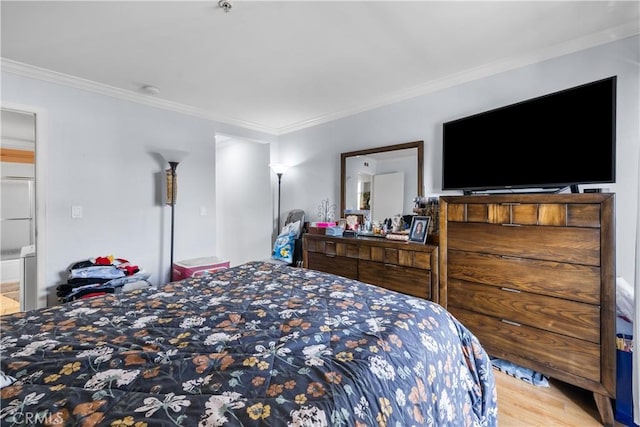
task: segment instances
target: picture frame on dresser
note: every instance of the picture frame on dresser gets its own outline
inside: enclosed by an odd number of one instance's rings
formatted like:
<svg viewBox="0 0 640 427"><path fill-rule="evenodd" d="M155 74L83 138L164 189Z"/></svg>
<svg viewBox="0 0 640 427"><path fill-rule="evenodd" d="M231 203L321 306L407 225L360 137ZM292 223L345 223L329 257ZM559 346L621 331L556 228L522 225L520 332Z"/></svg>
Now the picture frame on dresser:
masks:
<svg viewBox="0 0 640 427"><path fill-rule="evenodd" d="M431 219L429 216L414 216L411 223L409 235L409 241L413 242L422 243L426 243L429 227Z"/></svg>
<svg viewBox="0 0 640 427"><path fill-rule="evenodd" d="M347 230L352 230L357 231L361 228L364 223L364 214L348 213L345 216L345 224Z"/></svg>

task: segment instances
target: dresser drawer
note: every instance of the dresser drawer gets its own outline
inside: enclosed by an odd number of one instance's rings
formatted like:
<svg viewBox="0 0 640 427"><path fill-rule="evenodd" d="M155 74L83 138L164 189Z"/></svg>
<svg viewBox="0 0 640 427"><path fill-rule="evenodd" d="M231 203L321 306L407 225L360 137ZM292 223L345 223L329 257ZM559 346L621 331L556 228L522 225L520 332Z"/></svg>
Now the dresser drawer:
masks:
<svg viewBox="0 0 640 427"><path fill-rule="evenodd" d="M308 258L308 268L315 270L322 271L354 279L358 279L358 259L336 256L330 256L315 252L308 252L307 256Z"/></svg>
<svg viewBox="0 0 640 427"><path fill-rule="evenodd" d="M448 203L448 220L454 222L470 222L517 225L531 225L571 227L588 227L599 228L601 224L600 204L566 203L530 203L515 201L506 201L498 203Z"/></svg>
<svg viewBox="0 0 640 427"><path fill-rule="evenodd" d="M548 331L590 341L596 344L600 342L600 310L598 306L563 299L516 291L512 289L478 284L449 278L449 307L456 307Z"/></svg>
<svg viewBox="0 0 640 427"><path fill-rule="evenodd" d="M359 260L359 276L361 281L377 285L392 290L421 298L427 299L431 299L431 272L428 270L405 267L394 264L386 264L375 262Z"/></svg>
<svg viewBox="0 0 640 427"><path fill-rule="evenodd" d="M469 329L479 340L489 354L518 362L523 366L538 370L549 375L564 372L596 382L600 382L600 345L527 326L516 326L494 318L455 307L449 307L449 311ZM531 366L527 366L526 361L532 361ZM547 373L541 368L550 368Z"/></svg>
<svg viewBox="0 0 640 427"><path fill-rule="evenodd" d="M432 259L434 251L414 250L409 246L412 249L406 249L390 248L371 246L361 243L358 254L358 258L367 261L372 261L390 264L395 264L408 267L412 267L424 269L431 269ZM423 249L419 245L417 249Z"/></svg>
<svg viewBox="0 0 640 427"><path fill-rule="evenodd" d="M561 227L531 226L512 226L508 225L450 222L448 226L447 243L449 250L458 250L552 261L596 266L600 266L600 228Z"/></svg>
<svg viewBox="0 0 640 427"><path fill-rule="evenodd" d="M358 264L358 270L359 280L368 283L383 287L385 286L385 268L384 263L363 260L361 259Z"/></svg>
<svg viewBox="0 0 640 427"><path fill-rule="evenodd" d="M314 252L328 255L329 256L338 256L352 258L358 258L358 245L349 242L345 242L328 240L307 240L307 250L310 252Z"/></svg>
<svg viewBox="0 0 640 427"><path fill-rule="evenodd" d="M352 258L358 258L358 249L357 245L350 243L344 242L324 241L322 246L324 247L323 253L329 256L336 256Z"/></svg>
<svg viewBox="0 0 640 427"><path fill-rule="evenodd" d="M426 299L431 299L430 284L431 282L430 271L421 269L404 267L391 264L385 264L385 287L396 291Z"/></svg>
<svg viewBox="0 0 640 427"><path fill-rule="evenodd" d="M400 250L399 253L398 263L403 266L412 267L422 269L431 269L432 261L432 256L436 256L430 252L426 252L406 250Z"/></svg>
<svg viewBox="0 0 640 427"><path fill-rule="evenodd" d="M600 304L600 267L537 260L517 257L509 257L471 252L448 250L448 277L463 280L502 287L573 300L593 304Z"/></svg>

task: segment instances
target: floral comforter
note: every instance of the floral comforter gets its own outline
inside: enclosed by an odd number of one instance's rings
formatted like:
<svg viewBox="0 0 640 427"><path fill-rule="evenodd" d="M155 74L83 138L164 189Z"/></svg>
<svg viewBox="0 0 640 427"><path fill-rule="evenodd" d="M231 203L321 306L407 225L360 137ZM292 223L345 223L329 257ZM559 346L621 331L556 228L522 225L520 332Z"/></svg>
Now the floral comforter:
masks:
<svg viewBox="0 0 640 427"><path fill-rule="evenodd" d="M2 425L213 426L354 426L495 425L497 421L496 391L490 361L475 337L439 305L331 274L261 262L252 262L207 276L170 283L160 288L76 301L59 306L0 317L0 350L2 371L13 383L0 389L0 421Z"/></svg>

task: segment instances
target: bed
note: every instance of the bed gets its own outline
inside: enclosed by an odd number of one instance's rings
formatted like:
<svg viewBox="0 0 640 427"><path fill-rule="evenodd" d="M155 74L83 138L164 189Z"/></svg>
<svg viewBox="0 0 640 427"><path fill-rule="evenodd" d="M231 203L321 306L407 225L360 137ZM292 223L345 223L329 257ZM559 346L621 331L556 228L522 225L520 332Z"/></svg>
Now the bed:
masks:
<svg viewBox="0 0 640 427"><path fill-rule="evenodd" d="M443 308L431 302L326 273L263 262L251 262L212 274L170 283L160 287L75 301L59 306L0 317L1 370L9 380L0 390L0 424L42 424L136 426L220 426L224 425L331 426L497 425L497 406L495 385L490 360L476 338Z"/></svg>

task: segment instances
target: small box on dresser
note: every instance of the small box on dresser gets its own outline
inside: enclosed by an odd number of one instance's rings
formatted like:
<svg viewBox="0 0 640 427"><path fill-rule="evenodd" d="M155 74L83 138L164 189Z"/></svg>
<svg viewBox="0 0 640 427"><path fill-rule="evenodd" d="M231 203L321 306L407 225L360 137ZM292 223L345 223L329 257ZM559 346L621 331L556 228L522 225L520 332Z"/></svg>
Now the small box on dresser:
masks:
<svg viewBox="0 0 640 427"><path fill-rule="evenodd" d="M611 399L615 397L615 262L614 194L549 194L445 196L440 198L440 303L467 326L479 339L491 355L508 360L593 392L604 425L613 425L614 421Z"/></svg>

